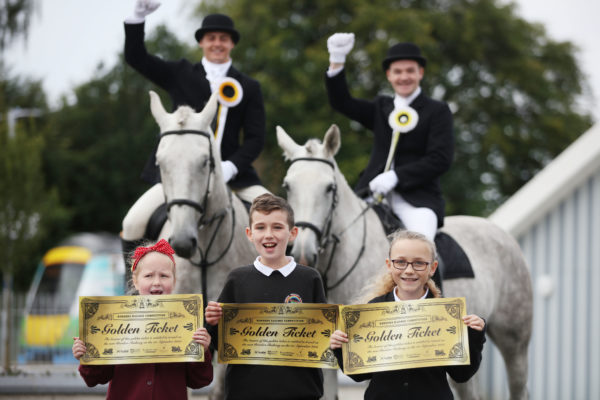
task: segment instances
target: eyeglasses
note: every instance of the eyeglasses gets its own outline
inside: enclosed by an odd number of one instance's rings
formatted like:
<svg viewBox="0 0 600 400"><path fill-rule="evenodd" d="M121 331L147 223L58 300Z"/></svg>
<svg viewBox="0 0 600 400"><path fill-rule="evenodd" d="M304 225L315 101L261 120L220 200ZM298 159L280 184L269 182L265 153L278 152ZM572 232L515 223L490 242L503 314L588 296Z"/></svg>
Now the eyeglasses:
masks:
<svg viewBox="0 0 600 400"><path fill-rule="evenodd" d="M406 260L402 259L395 259L390 261L392 261L392 263L393 267L399 270L404 270L410 265L412 266L413 270L418 271L423 271L427 268L430 263L425 261L421 261L419 260L410 262Z"/></svg>

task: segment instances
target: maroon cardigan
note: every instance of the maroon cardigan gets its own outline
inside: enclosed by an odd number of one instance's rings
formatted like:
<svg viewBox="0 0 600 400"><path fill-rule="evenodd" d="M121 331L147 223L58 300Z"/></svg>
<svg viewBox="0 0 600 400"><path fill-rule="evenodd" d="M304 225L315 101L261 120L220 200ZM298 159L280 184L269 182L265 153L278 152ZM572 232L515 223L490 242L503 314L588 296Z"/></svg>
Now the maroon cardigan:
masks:
<svg viewBox="0 0 600 400"><path fill-rule="evenodd" d="M209 385L213 380L212 357L210 351L204 351L205 362L191 362L169 363L106 365L79 365L79 372L88 387L109 383L106 400L118 399L141 400L159 400L163 399L176 400L187 400L187 387L195 389Z"/></svg>

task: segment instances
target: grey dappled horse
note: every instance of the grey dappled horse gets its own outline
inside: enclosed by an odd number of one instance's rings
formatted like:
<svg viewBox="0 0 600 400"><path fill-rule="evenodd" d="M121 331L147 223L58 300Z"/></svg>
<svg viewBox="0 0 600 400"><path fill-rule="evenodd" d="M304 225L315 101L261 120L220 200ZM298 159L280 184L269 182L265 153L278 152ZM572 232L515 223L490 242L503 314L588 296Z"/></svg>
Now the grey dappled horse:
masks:
<svg viewBox="0 0 600 400"><path fill-rule="evenodd" d="M182 106L172 113L165 111L158 95L150 91L151 111L160 128L161 134L156 156L168 210L168 219L159 236L168 240L177 253L175 293L203 293L208 300L216 300L230 271L239 266L251 264L256 256L256 251L244 232L248 222L248 213L241 200L231 193L222 177L220 153L215 144L210 126L217 107L217 94L212 96L202 112L197 113L190 107ZM222 363L216 368L212 398L222 398Z"/></svg>
<svg viewBox="0 0 600 400"><path fill-rule="evenodd" d="M378 272L387 256L389 244L376 214L367 204L355 194L338 168L334 158L341 145L340 130L333 124L321 142L313 138L304 145L299 145L281 128L277 127L277 139L286 159L292 161L283 182L288 201L295 211L295 218L300 229L291 251L297 261L315 266L321 273L328 288L328 300L333 303L350 304L370 277ZM444 297L466 297L467 312L486 318L487 333L504 357L509 383L511 399L525 399L528 395L527 389L528 347L531 334L533 300L530 274L519 246L511 236L484 218L461 216L450 216L445 219L443 230L461 245L472 264L475 278L443 280ZM461 385L451 382L462 399L478 399L476 376L468 382ZM334 382L326 384L329 398L337 392L335 376L328 372L327 379Z"/></svg>

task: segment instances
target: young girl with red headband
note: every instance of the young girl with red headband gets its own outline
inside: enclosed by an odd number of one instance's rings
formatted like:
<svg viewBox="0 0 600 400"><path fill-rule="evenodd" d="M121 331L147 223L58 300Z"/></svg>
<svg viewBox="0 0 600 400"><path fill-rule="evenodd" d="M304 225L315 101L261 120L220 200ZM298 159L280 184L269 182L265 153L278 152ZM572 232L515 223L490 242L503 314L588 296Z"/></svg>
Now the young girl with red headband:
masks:
<svg viewBox="0 0 600 400"><path fill-rule="evenodd" d="M204 362L198 362L106 365L79 365L79 371L86 384L90 387L110 382L108 388L107 399L168 399L172 400L187 399L187 387L196 389L206 386L212 381L213 375L211 354L208 348L212 339L206 329L202 327L196 330L192 336L193 340L204 347ZM153 246L143 247L138 247L132 257L132 273L133 285L141 295L154 295L171 294L175 284L175 261L173 257L174 251L166 240L162 239ZM72 350L75 358L79 360L86 352L85 344L79 338L75 338Z"/></svg>

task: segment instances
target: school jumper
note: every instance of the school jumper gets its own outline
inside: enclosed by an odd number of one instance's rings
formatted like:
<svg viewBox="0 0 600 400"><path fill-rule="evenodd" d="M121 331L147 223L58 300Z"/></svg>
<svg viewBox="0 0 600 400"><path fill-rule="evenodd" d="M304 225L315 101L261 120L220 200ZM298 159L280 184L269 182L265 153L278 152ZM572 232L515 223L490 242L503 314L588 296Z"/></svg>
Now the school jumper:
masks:
<svg viewBox="0 0 600 400"><path fill-rule="evenodd" d="M187 387L194 389L202 388L210 384L213 378L213 371L211 362L212 358L210 351L204 351L205 360L201 362L189 362L167 363L103 365L79 365L79 372L88 387L109 383L106 400L160 400L164 399L173 400L187 400Z"/></svg>
<svg viewBox="0 0 600 400"><path fill-rule="evenodd" d="M321 369L317 368L259 365L241 365L229 364L226 369L225 380L225 399L230 400L236 400L240 399L249 400L290 400L319 399L323 393L323 378ZM226 303L284 303L289 294L301 299L303 303L327 303L320 274L314 269L297 264L292 273L286 277L277 272L270 276L266 276L260 272L252 265L237 268L230 273L217 302ZM218 326L207 327L212 337L212 343L217 349L218 343Z"/></svg>
<svg viewBox="0 0 600 400"><path fill-rule="evenodd" d="M451 400L453 397L446 374L459 383L466 382L476 373L481 363L483 346L485 341L485 330L479 331L468 328L470 359L470 365L456 366L426 367L361 374L353 374L348 376L358 382L371 379L364 396L364 400L425 400ZM369 303L386 302L392 302L396 300L392 291L384 295L372 299ZM343 357L341 349L335 349L334 353L341 369L343 366ZM426 298L434 298L430 291Z"/></svg>
<svg viewBox="0 0 600 400"><path fill-rule="evenodd" d="M393 189L414 207L426 207L434 211L437 217L439 227L443 225L445 204L440 185L439 177L449 169L453 160L454 144L452 115L447 104L430 98L421 92L409 105L418 112L419 120L415 128L409 132L401 134L394 156L394 170L398 178L398 185ZM387 119L394 108L393 96L377 95L372 101L353 98L349 91L344 70L332 77L326 77L326 88L331 107L351 119L360 123L375 134L369 162L365 170L361 172L355 191L361 195L368 189L370 181L384 171L392 136L392 130Z"/></svg>

